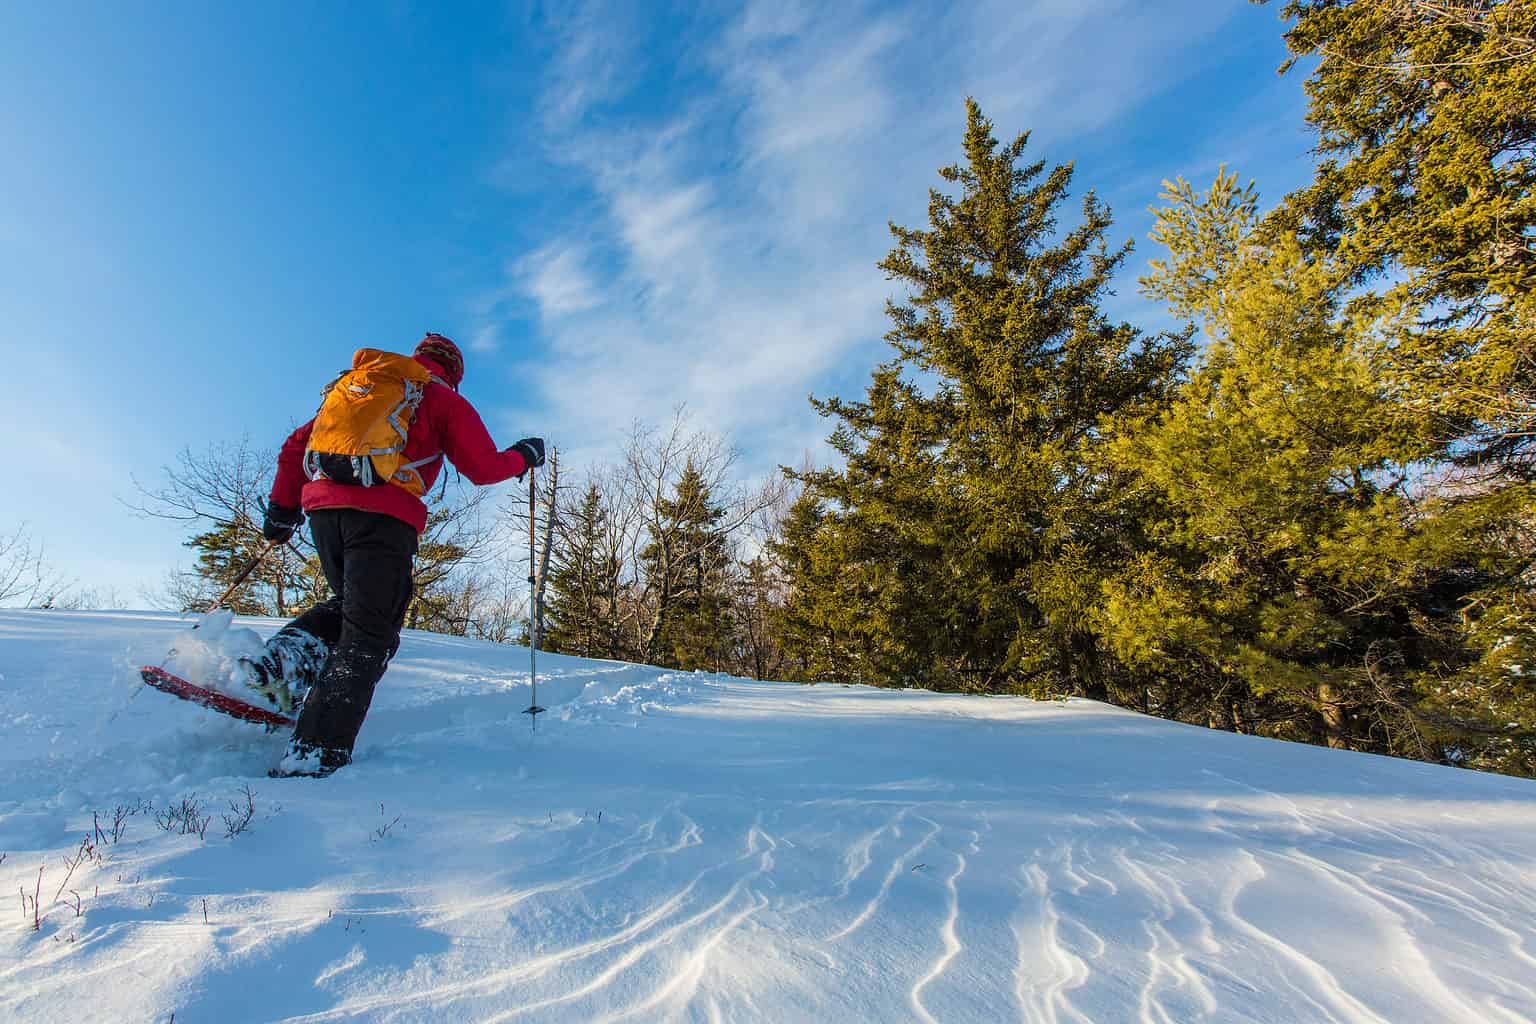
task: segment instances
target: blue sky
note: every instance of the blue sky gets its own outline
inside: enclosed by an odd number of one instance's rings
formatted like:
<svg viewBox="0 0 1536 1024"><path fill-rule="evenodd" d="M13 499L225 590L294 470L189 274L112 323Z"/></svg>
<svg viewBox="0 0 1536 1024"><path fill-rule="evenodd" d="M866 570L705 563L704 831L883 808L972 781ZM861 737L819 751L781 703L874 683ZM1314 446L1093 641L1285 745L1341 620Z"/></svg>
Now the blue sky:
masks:
<svg viewBox="0 0 1536 1024"><path fill-rule="evenodd" d="M855 394L883 350L883 303L893 288L874 266L890 247L886 221L920 224L937 168L958 158L965 95L975 95L1003 138L1029 128L1035 157L1077 163L1077 189L1095 188L1117 212L1116 235L1139 240L1133 266L1155 255L1145 237L1161 180L1180 174L1202 184L1226 161L1273 198L1304 180L1309 166L1300 77L1275 75L1284 54L1276 8L1239 1L803 4L775 0L749 4L37 4L0 7L0 336L15 385L4 403L13 485L0 494L0 533L25 522L66 575L133 596L187 558L179 527L135 518L122 505L183 447L248 437L266 448L312 412L318 390L361 344L406 349L429 328L456 337L469 352L465 389L503 444L540 432L580 462L607 458L633 419L660 420L686 402L697 424L733 438L754 473L816 450L826 429L804 401L809 392ZM1131 271L1113 312L1153 327L1166 323L1136 292Z"/></svg>

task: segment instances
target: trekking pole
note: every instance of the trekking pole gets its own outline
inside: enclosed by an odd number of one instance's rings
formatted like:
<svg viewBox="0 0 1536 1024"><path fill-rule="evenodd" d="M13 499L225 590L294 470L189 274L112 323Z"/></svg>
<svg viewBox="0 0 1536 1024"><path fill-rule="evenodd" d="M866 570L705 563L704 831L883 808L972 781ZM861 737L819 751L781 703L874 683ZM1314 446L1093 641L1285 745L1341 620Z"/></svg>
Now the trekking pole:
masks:
<svg viewBox="0 0 1536 1024"><path fill-rule="evenodd" d="M531 700L530 706L522 713L530 714L532 727L536 731L537 715L546 709L537 705L537 686L536 659L540 613L536 566L536 469L529 467L529 560L530 610L529 633Z"/></svg>
<svg viewBox="0 0 1536 1024"><path fill-rule="evenodd" d="M279 543L275 541L269 541L266 545L239 574L226 591L214 602L208 608L204 614L210 614L218 610L224 603L245 581L251 574L266 558ZM201 620L192 625L191 630L197 630L203 624ZM169 652L168 657L177 654L174 645Z"/></svg>
<svg viewBox="0 0 1536 1024"><path fill-rule="evenodd" d="M218 610L278 545L279 541L268 541L266 545L239 574L224 593L207 609L207 614Z"/></svg>

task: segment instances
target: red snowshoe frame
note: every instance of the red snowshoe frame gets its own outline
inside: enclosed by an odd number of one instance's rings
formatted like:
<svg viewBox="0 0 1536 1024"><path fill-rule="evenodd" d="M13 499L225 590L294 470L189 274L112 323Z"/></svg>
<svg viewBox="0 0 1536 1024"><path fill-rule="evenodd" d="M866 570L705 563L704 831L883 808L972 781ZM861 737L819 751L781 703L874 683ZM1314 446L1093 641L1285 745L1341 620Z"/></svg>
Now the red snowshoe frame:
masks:
<svg viewBox="0 0 1536 1024"><path fill-rule="evenodd" d="M293 727L296 723L294 719L274 710L251 704L234 697L202 687L167 672L157 666L143 666L140 671L144 683L158 690L240 720L267 726L269 730Z"/></svg>

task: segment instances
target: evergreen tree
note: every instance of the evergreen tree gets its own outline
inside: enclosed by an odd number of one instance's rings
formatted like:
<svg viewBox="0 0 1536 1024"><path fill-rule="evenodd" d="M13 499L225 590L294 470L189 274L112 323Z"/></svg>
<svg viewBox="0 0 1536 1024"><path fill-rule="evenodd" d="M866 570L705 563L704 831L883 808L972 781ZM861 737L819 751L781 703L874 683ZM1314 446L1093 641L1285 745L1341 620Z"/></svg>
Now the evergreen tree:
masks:
<svg viewBox="0 0 1536 1024"><path fill-rule="evenodd" d="M1356 296L1356 312L1392 318L1397 327L1392 359L1381 367L1400 387L1405 400L1435 413L1444 450L1459 463L1529 483L1536 478L1536 128L1536 0L1413 2L1409 0L1292 0L1282 13L1293 22L1285 38L1294 55L1319 58L1305 86L1322 161L1313 185L1294 194L1272 218L1272 237L1300 233L1313 253L1325 253L1349 284L1381 281L1385 288Z"/></svg>
<svg viewBox="0 0 1536 1024"><path fill-rule="evenodd" d="M1426 713L1421 695L1474 661L1463 635L1465 600L1495 574L1510 569L1508 555L1483 543L1482 525L1425 496L1424 469L1437 450L1434 418L1405 405L1380 369L1397 356L1387 332L1346 311L1338 268L1304 254L1295 241L1269 242L1255 230L1257 197L1224 172L1205 196L1180 182L1166 193L1155 236L1169 247L1169 260L1154 262L1147 290L1204 322L1211 339L1200 368L1169 411L1119 424L1111 458L1145 484L1160 515L1148 525L1153 546L1108 580L1101 628L1122 659L1161 681L1160 712L1173 715L1203 707L1208 723L1339 746L1440 760L1456 737L1447 716Z"/></svg>
<svg viewBox="0 0 1536 1024"><path fill-rule="evenodd" d="M838 545L853 534L839 530L837 521L827 515L823 502L812 488L806 488L791 508L770 549L790 586L785 602L772 618L775 635L788 660L788 678L806 682L834 679L856 683L879 683L868 668L869 660L860 655L871 648L875 640L874 631L860 629L874 620L862 612L854 594L861 586L851 556Z"/></svg>
<svg viewBox="0 0 1536 1024"><path fill-rule="evenodd" d="M1350 316L1374 323L1390 343L1378 369L1407 413L1431 417L1437 450L1426 475L1435 486L1436 512L1447 535L1479 537L1484 554L1498 565L1461 604L1465 640L1478 656L1467 669L1426 684L1422 712L1477 732L1468 744L1479 760L1502 747L1501 761L1536 771L1529 735L1536 730L1535 691L1524 672L1536 653L1536 321L1536 23L1536 0L1468 0L1369 2L1365 0L1299 0L1286 4L1287 44L1296 56L1318 58L1307 82L1309 114L1323 158L1313 184L1289 197L1264 226L1269 240L1299 235L1311 256L1327 259L1342 287L1351 289Z"/></svg>
<svg viewBox="0 0 1536 1024"><path fill-rule="evenodd" d="M1104 419L1161 406L1189 355L1188 335L1151 337L1107 319L1099 308L1131 246L1106 247L1111 215L1091 192L1082 201L1080 224L1059 232L1055 220L1072 184L1071 166L1019 165L1028 135L1000 147L975 102L967 101L966 162L939 171L961 190L958 198L931 191L928 229L890 228L898 245L879 266L911 289L910 305L888 304L894 357L876 370L863 402L817 401L821 414L839 421L829 441L846 459L845 469L803 474L813 493L798 512L817 528L785 539L796 594L788 613L800 640L796 655L848 678L956 689L1107 695L1115 677L1091 628L1101 578L1133 547L1137 520L1118 479L1093 464ZM814 650L817 629L837 639Z"/></svg>
<svg viewBox="0 0 1536 1024"><path fill-rule="evenodd" d="M329 593L316 556L299 554L295 545L285 545L265 554L267 545L257 524L244 518L214 521L209 529L196 534L184 544L198 553L195 564L175 592L184 611L202 612L258 557L263 558L239 589L225 601L224 607L243 615L286 617Z"/></svg>
<svg viewBox="0 0 1536 1024"><path fill-rule="evenodd" d="M228 587L253 559L260 555L265 544L260 533L249 524L236 521L217 521L210 528L194 536L184 544L198 553L193 572L203 585L188 596L190 600L183 610L201 612ZM269 615L274 613L272 597L253 582L226 600L225 607L243 615Z"/></svg>
<svg viewBox="0 0 1536 1024"><path fill-rule="evenodd" d="M605 544L608 525L608 512L602 491L595 482L589 485L579 505L562 516L562 527L553 554L549 590L545 608L546 621L544 643L552 651L586 657L615 658L621 655L618 633L617 610L611 603L611 596L617 591L621 566Z"/></svg>
<svg viewBox="0 0 1536 1024"><path fill-rule="evenodd" d="M675 486L672 498L661 500L649 542L641 553L641 565L655 604L646 646L648 662L689 670L700 669L721 670L726 662L730 644L730 594L726 572L731 556L722 524L726 511L716 504L696 464L690 458Z"/></svg>
<svg viewBox="0 0 1536 1024"><path fill-rule="evenodd" d="M760 555L733 567L729 630L735 653L727 671L762 680L784 678L785 653L779 641L778 622L785 590L783 577L770 557Z"/></svg>

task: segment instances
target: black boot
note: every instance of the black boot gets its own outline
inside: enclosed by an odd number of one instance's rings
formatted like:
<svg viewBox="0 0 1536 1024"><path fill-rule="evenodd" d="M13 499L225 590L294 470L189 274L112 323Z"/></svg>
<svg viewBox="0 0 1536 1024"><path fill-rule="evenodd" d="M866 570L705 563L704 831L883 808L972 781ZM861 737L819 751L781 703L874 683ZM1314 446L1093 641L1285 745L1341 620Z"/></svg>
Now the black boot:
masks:
<svg viewBox="0 0 1536 1024"><path fill-rule="evenodd" d="M324 641L301 629L288 625L266 642L264 652L256 659L241 657L238 663L245 673L245 682L275 707L284 712L292 711L296 705L301 704L319 676L330 650Z"/></svg>
<svg viewBox="0 0 1536 1024"><path fill-rule="evenodd" d="M316 747L296 740L279 766L268 772L269 776L275 778L290 778L297 777L320 778L327 777L351 762L351 753L341 749Z"/></svg>

